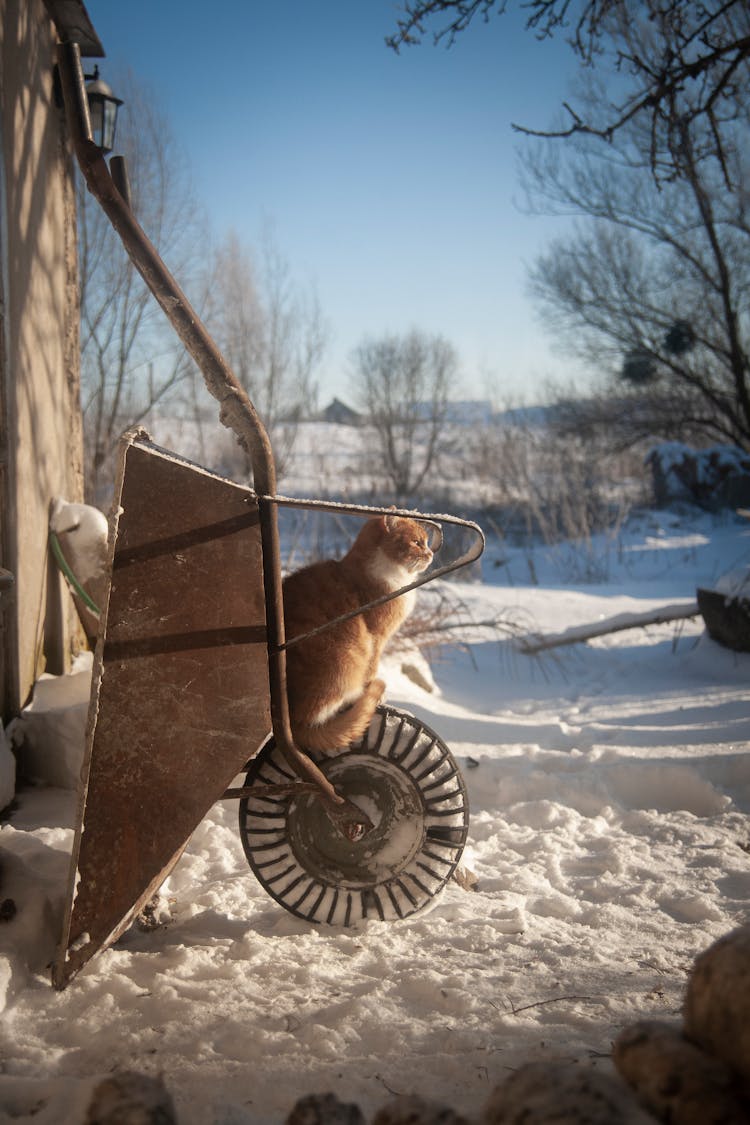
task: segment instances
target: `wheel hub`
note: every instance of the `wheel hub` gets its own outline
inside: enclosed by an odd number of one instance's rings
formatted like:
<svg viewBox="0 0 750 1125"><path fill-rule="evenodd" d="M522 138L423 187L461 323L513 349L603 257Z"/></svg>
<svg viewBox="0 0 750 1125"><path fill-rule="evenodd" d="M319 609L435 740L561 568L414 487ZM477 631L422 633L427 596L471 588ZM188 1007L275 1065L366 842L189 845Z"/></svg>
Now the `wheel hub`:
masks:
<svg viewBox="0 0 750 1125"><path fill-rule="evenodd" d="M306 792L290 802L287 819L287 834L294 856L316 877L340 886L359 888L377 885L386 878L403 870L418 852L424 842L424 809L419 791L408 775L388 760L353 754L321 764L322 771L340 794L365 812L373 826L360 840L350 841L329 818L321 801L315 794Z"/></svg>
<svg viewBox="0 0 750 1125"><path fill-rule="evenodd" d="M354 810L343 822L333 807L307 786L297 788L286 758L271 738L253 759L245 783L250 792L240 802L240 831L246 856L262 887L286 909L309 922L348 927L366 919L401 920L425 908L446 884L460 860L468 829L468 799L456 762L441 739L415 717L386 705L379 706L364 737L341 755L316 761L332 785ZM357 809L367 830L357 835Z"/></svg>

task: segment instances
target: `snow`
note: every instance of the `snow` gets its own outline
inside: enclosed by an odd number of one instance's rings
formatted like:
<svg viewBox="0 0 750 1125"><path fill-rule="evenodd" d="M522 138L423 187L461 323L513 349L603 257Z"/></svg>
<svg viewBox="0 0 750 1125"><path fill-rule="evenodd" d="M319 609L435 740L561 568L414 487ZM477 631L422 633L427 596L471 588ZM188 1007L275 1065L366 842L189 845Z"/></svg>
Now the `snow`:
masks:
<svg viewBox="0 0 750 1125"><path fill-rule="evenodd" d="M736 482L747 481L750 470L750 460L746 452L736 446L718 445L696 450L680 442L664 442L654 447L645 460L651 464L655 475L657 488L663 495L674 499L679 498L706 500L714 497L723 484L732 479Z"/></svg>
<svg viewBox="0 0 750 1125"><path fill-rule="evenodd" d="M718 444L698 451L683 443L674 441L661 443L653 449L650 455L658 457L663 471L666 475L680 470L686 460L693 462L698 482L711 483L718 472L733 472L740 473L746 471L748 461L747 454L737 447Z"/></svg>
<svg viewBox="0 0 750 1125"><path fill-rule="evenodd" d="M219 803L200 826L163 890L155 931L132 930L96 959L61 994L50 988L48 966L59 930L77 796L70 788L24 788L0 834L2 897L14 899L18 913L0 926L1 1121L62 1125L78 1123L93 1079L121 1068L163 1075L183 1125L282 1123L298 1096L330 1090L371 1114L397 1093L415 1092L475 1116L495 1085L523 1062L556 1058L609 1072L611 1039L629 1023L643 1017L677 1018L690 965L699 952L747 918L750 889L750 719L747 702L750 655L734 653L710 641L698 619L619 632L532 658L485 629L468 630L463 644L430 653L431 672L418 687L393 657L386 668L390 702L414 712L450 745L467 783L473 816L463 865L478 879L473 891L453 881L425 913L399 923L368 922L357 930L313 927L280 909L248 870L238 834L236 802ZM478 619L504 612L532 632L551 633L693 599L696 587L748 566L749 522L685 509L681 515L654 512L630 524L601 584L563 584L561 550L539 550L530 569L524 553L490 541L480 580L450 583Z"/></svg>
<svg viewBox="0 0 750 1125"><path fill-rule="evenodd" d="M70 674L63 677L43 673L35 684L32 699L21 716L9 725L8 734L12 741L19 764L19 771L25 779L56 787L76 789L80 775L90 694L93 653L84 652L76 656Z"/></svg>

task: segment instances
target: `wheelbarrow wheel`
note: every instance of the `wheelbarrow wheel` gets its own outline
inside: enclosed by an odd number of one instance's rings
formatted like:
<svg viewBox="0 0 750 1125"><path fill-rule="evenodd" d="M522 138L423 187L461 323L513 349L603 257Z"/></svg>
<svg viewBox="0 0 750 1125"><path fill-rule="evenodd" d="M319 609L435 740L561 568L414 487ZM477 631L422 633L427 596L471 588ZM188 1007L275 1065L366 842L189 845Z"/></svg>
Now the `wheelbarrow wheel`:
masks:
<svg viewBox="0 0 750 1125"><path fill-rule="evenodd" d="M453 756L439 737L409 713L381 704L362 740L334 757L316 757L317 764L339 792L365 812L374 826L360 841L349 841L331 822L319 797L308 788L293 796L251 794L241 800L239 814L240 834L248 863L264 888L284 909L310 922L350 927L365 919L401 920L425 908L442 889L460 862L468 828L468 801L465 786ZM287 785L296 779L273 739L269 739L249 766L245 787Z"/></svg>

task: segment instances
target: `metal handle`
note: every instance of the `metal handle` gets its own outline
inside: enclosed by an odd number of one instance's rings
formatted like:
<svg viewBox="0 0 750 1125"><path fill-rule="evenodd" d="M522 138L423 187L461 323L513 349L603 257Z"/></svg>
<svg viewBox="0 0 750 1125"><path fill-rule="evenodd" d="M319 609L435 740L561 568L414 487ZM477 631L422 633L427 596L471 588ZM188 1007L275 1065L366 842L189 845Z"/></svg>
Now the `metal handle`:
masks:
<svg viewBox="0 0 750 1125"><path fill-rule="evenodd" d="M284 650L328 630L334 626L360 615L371 609L386 603L425 584L474 562L481 556L485 545L484 533L478 524L455 516L444 514L424 514L413 510L348 504L340 502L297 499L283 496L259 497L259 499L276 505L343 514L366 515L392 515L410 518L437 528L442 546L442 524L449 524L469 529L476 539L467 551L451 563L425 573L411 583L396 590L365 603L356 609L333 618L312 630L284 640L280 646Z"/></svg>

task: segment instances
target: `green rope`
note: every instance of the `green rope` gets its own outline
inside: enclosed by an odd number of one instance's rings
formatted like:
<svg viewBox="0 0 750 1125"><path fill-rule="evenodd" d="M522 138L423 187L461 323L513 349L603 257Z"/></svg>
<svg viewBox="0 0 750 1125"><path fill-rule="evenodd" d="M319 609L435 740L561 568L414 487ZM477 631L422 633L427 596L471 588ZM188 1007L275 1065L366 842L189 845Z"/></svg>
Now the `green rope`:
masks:
<svg viewBox="0 0 750 1125"><path fill-rule="evenodd" d="M99 616L100 612L99 608L80 583L72 571L63 554L57 535L50 531L49 540L53 554L61 571L73 590L90 610Z"/></svg>

